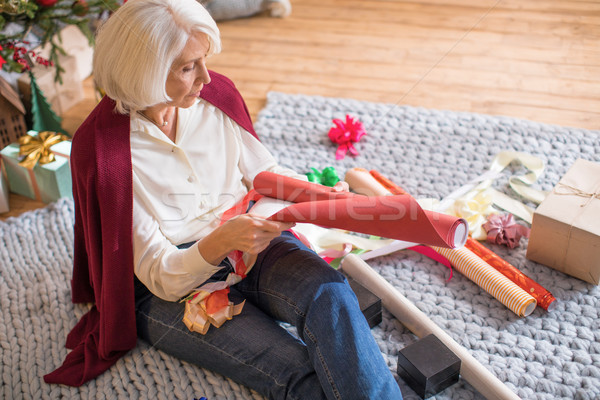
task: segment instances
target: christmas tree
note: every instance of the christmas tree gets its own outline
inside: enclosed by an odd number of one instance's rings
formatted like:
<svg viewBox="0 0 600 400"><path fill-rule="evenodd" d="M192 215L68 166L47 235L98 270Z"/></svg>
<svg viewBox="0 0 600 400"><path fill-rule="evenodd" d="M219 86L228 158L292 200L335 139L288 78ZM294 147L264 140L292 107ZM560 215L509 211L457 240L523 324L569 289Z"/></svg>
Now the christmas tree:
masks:
<svg viewBox="0 0 600 400"><path fill-rule="evenodd" d="M67 134L63 129L61 125L61 119L53 110L37 84L34 74L29 70L31 93L31 107L32 129L38 132L49 131Z"/></svg>
<svg viewBox="0 0 600 400"><path fill-rule="evenodd" d="M64 71L59 63L59 55L65 55L59 31L67 25L75 25L86 37L92 46L94 42L94 28L97 22L119 7L124 0L0 0L0 68L8 72L25 72L32 66L27 61L26 54L36 62L54 67L56 72L55 77L56 81L61 82L61 75ZM40 57L34 50L49 44L49 56L47 60ZM10 24L11 30L4 30Z"/></svg>

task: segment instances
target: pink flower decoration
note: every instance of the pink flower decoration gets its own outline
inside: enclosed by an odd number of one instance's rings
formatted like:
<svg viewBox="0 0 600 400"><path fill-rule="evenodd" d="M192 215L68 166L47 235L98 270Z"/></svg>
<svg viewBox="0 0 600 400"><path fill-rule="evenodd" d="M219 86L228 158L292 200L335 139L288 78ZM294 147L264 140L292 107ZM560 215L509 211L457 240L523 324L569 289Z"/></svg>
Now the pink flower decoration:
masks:
<svg viewBox="0 0 600 400"><path fill-rule="evenodd" d="M346 115L346 120L334 119L332 121L335 126L330 129L328 135L332 142L338 144L338 147L336 153L336 160L343 159L348 151L354 156L358 155L358 151L354 148L353 144L359 141L362 136L366 135L366 132L362 123L350 115Z"/></svg>
<svg viewBox="0 0 600 400"><path fill-rule="evenodd" d="M519 243L522 236L529 237L530 228L519 224L515 220L513 214L493 214L488 217L487 222L483 226L487 233L487 241L492 243L504 245L512 249L519 246Z"/></svg>

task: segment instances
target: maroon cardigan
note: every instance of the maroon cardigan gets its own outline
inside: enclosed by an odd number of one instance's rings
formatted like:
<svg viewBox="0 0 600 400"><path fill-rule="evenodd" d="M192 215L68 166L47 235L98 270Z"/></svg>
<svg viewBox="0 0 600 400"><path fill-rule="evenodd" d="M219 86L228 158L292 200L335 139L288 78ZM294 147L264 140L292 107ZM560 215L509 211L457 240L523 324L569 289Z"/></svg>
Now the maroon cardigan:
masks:
<svg viewBox="0 0 600 400"><path fill-rule="evenodd" d="M43 377L46 382L78 386L106 371L121 357L135 347L137 335L134 303L132 225L133 191L132 186L132 168L130 144L130 116L114 112L115 102L106 96L96 107L77 131L72 142L71 164L75 207L74 240L74 261L72 282L72 301L76 303L94 303L89 312L84 315L67 336L66 347L72 350L67 356L61 367ZM214 105L256 137L246 105L232 82L222 75L210 71L211 82L202 89L200 97Z"/></svg>

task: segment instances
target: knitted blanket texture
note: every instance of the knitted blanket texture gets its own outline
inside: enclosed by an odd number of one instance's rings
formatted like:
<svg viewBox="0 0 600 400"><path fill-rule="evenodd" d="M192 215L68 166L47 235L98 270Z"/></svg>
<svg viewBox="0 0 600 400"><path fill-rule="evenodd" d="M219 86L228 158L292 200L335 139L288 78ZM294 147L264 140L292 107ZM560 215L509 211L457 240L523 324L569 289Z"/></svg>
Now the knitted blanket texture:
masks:
<svg viewBox="0 0 600 400"><path fill-rule="evenodd" d="M417 197L441 198L484 172L499 151L508 150L528 152L545 160L546 168L535 188L550 191L578 157L600 163L600 132L549 125L513 118L435 110L343 99L278 93L272 92L255 125L257 134L282 165L304 172L334 165L342 179L347 169L354 167L375 169ZM41 377L62 363L67 351L64 346L67 333L87 310L87 306L71 304L70 287L73 247L73 201L62 199L46 207L0 222L0 399L62 398L177 399L263 399L260 395L222 376L175 359L141 342L106 373L79 388L45 384ZM498 254L549 290L557 299L556 308L549 313L538 307L529 317L520 318L458 272L450 280L447 268L419 254L406 250L367 261L370 265L519 396L524 399L600 399L600 288L526 259L527 239L522 239L520 247L511 250L502 246L488 245ZM383 323L371 330L390 369L396 376L397 352L418 338L384 309ZM346 114L356 116L365 126L367 134L356 146L359 156L335 160L336 146L326 136L334 118L344 119ZM462 380L432 398L437 399L483 399L473 387ZM493 185L513 198L518 197L508 186L508 174L524 173L522 166L512 164ZM419 398L402 380L398 378L405 400Z"/></svg>

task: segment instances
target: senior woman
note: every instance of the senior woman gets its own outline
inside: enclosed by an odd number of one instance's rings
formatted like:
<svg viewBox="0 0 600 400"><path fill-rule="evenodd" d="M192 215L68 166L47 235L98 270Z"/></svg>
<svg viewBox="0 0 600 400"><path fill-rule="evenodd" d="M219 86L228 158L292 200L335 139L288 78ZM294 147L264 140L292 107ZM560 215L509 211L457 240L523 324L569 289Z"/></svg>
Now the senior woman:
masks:
<svg viewBox="0 0 600 400"><path fill-rule="evenodd" d="M73 301L95 303L67 337L67 347L72 349L61 367L44 377L47 382L79 386L108 369L135 344L138 337L166 353L228 377L272 399L401 399L400 391L373 338L355 296L342 275L330 267L289 232L291 225L243 214L221 223L222 214L245 197L256 174L266 170L301 179L300 175L279 165L255 136L247 109L230 80L207 69L206 59L221 50L218 27L203 7L193 0L130 0L111 16L98 32L94 63L94 78L107 94L74 135L71 157L76 214L72 291ZM227 256L234 249L256 256L256 262L246 278L231 287L229 297L235 303L246 300L242 313L217 328L211 328L204 334L190 331L182 321L185 305L178 301L202 283L224 279L233 267ZM280 326L278 320L296 325L299 339Z"/></svg>

